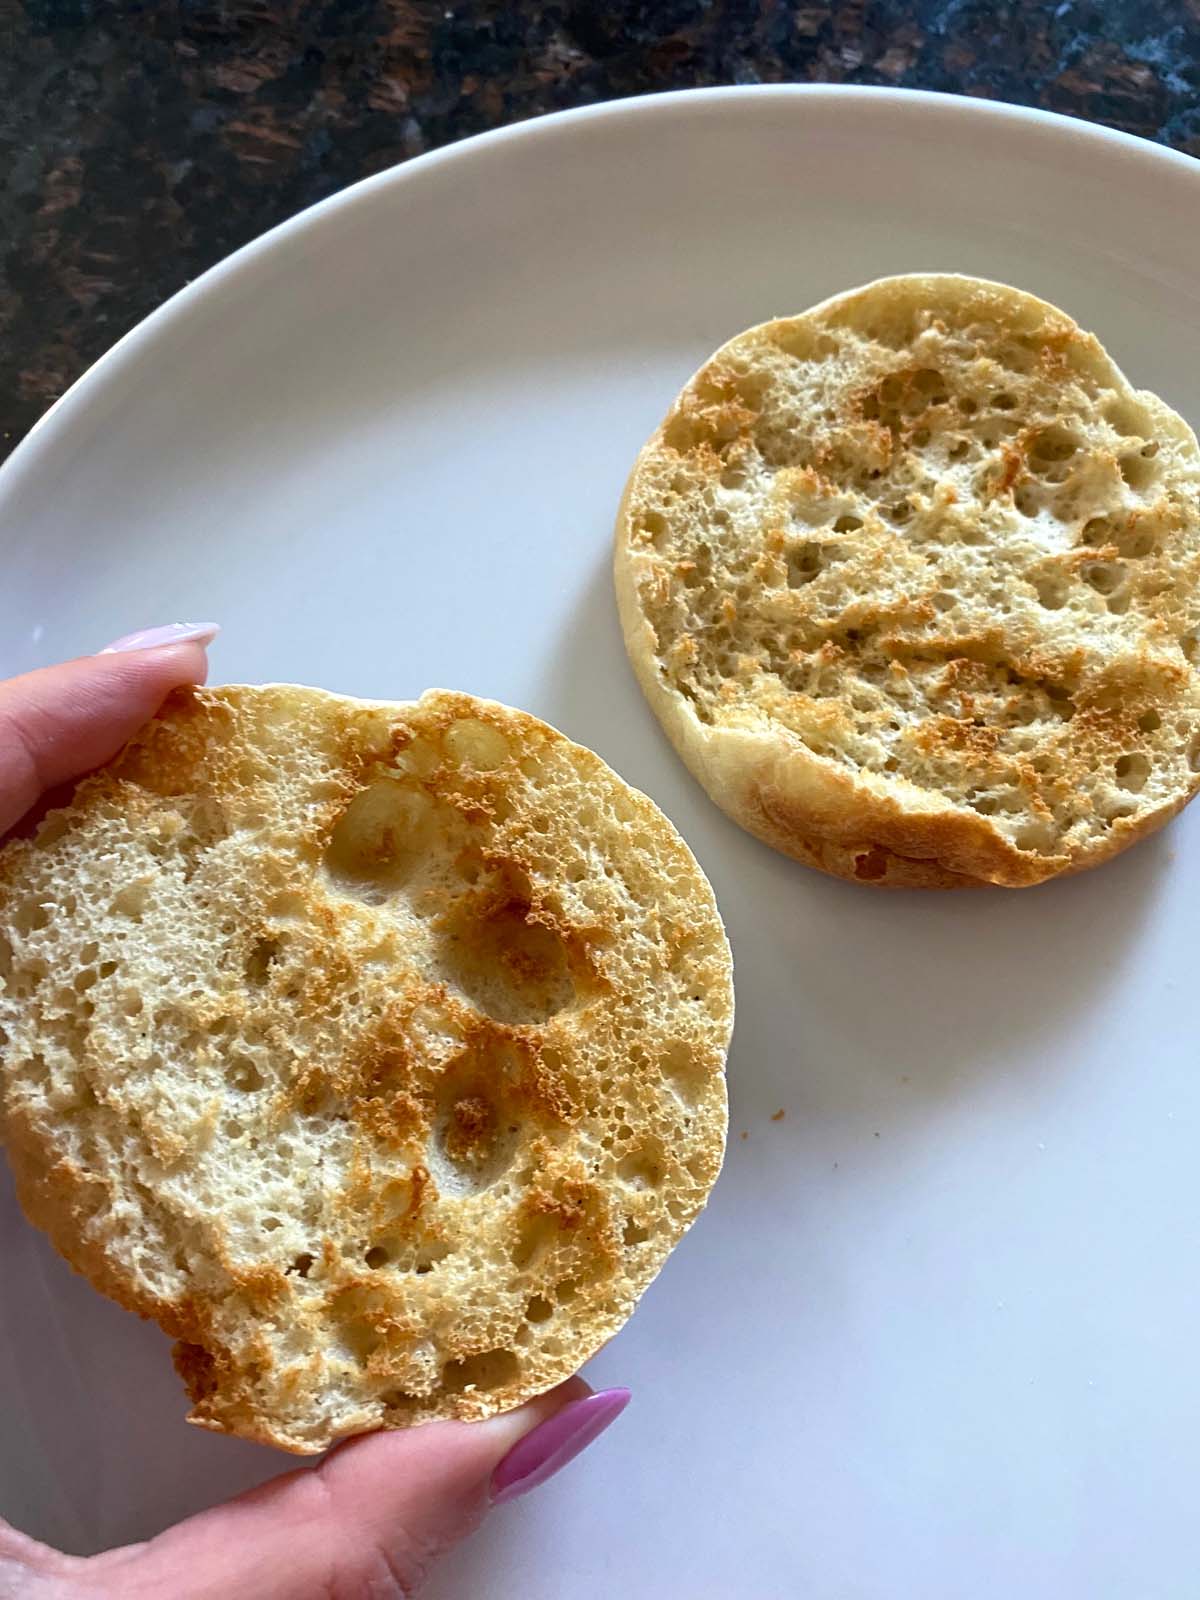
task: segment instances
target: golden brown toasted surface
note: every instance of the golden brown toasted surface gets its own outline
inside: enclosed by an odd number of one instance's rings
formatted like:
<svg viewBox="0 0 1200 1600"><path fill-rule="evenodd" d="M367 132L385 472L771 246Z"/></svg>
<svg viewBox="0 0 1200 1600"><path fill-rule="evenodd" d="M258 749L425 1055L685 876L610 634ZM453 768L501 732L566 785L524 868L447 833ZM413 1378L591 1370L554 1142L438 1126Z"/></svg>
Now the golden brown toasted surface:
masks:
<svg viewBox="0 0 1200 1600"><path fill-rule="evenodd" d="M708 883L669 821L594 756L529 715L435 690L414 705L371 704L290 686L182 692L109 769L83 783L72 804L0 853L0 1122L26 1211L82 1274L174 1335L196 1423L308 1453L349 1432L506 1410L569 1375L618 1329L702 1205L720 1167L727 1116L723 1063L733 1016L729 951Z"/></svg>
<svg viewBox="0 0 1200 1600"><path fill-rule="evenodd" d="M692 771L733 818L780 850L864 883L947 887L970 881L1022 886L1099 863L1169 819L1200 787L1200 450L1189 426L1152 394L1133 390L1096 340L1058 310L1013 288L946 274L887 279L731 339L688 384L634 466L618 519L614 572L627 647L647 697Z"/></svg>

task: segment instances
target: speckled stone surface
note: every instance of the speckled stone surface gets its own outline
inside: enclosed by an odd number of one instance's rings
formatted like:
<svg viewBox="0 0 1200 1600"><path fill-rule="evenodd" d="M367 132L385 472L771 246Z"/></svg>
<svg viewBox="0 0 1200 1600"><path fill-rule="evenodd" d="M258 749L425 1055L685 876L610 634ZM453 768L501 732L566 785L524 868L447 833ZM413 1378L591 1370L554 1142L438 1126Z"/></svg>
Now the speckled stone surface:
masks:
<svg viewBox="0 0 1200 1600"><path fill-rule="evenodd" d="M931 0L798 4L783 0L538 0L518 5L379 0L0 0L0 455L12 448L46 407L113 341L186 281L266 228L356 179L457 138L554 109L679 87L729 83L829 81L933 88L1035 105L1096 120L1200 155L1200 0Z"/></svg>

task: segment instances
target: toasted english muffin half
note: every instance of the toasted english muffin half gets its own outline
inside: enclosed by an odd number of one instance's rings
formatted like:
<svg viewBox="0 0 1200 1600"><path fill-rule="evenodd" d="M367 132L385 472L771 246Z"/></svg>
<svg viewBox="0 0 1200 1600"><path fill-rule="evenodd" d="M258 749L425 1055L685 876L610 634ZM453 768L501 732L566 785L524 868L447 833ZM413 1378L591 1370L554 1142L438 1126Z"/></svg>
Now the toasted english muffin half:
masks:
<svg viewBox="0 0 1200 1600"><path fill-rule="evenodd" d="M1025 886L1101 863L1169 820L1200 787L1200 451L1190 426L1153 394L1133 389L1096 339L1051 305L1009 286L948 274L888 278L732 338L688 383L634 465L617 519L615 583L628 653L647 698L690 770L731 818L779 850L839 876L881 887Z"/></svg>
<svg viewBox="0 0 1200 1600"><path fill-rule="evenodd" d="M732 1022L731 958L709 884L670 822L593 754L531 716L464 695L432 690L414 705L364 702L293 686L182 691L108 769L85 781L70 804L0 854L0 1125L27 1214L98 1289L167 1329L199 1424L307 1454L345 1434L442 1418L479 1418L514 1406L570 1375L617 1330L702 1206L721 1165L727 1120L723 1064Z"/></svg>

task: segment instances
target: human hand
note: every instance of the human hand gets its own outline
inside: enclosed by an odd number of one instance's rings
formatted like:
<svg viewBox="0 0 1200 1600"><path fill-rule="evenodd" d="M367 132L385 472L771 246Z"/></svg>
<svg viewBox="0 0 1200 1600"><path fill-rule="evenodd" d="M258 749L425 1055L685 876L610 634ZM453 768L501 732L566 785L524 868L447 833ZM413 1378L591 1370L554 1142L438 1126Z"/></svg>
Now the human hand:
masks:
<svg viewBox="0 0 1200 1600"><path fill-rule="evenodd" d="M68 1556L27 1538L0 1521L0 1600L89 1600L118 1595L127 1600L225 1600L236 1594L261 1600L384 1600L414 1594L438 1554L476 1527L488 1510L539 1485L586 1447L625 1408L628 1390L593 1392L577 1377L515 1411L477 1423L433 1423L410 1430L361 1436L334 1449L317 1466L301 1468L169 1529L153 1540L86 1558ZM103 652L0 683L0 836L15 826L52 791L112 757L157 709L172 688L205 680L205 648L216 628L178 624L129 636Z"/></svg>

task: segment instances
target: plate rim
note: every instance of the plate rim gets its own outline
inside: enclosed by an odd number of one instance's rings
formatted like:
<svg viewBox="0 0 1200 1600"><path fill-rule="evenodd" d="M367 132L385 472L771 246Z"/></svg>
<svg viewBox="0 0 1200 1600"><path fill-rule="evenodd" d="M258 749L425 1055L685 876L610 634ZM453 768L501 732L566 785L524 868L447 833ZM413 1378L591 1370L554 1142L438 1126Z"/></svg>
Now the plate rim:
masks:
<svg viewBox="0 0 1200 1600"><path fill-rule="evenodd" d="M1102 147L1192 182L1200 180L1200 159L1151 140L1075 116L957 93L891 86L787 83L711 86L624 97L545 113L459 139L354 181L266 229L182 286L120 336L43 412L0 467L0 510L52 450L60 433L107 386L117 381L160 332L284 245L389 190L417 182L442 169L503 145L551 140L565 127L618 120L652 120L700 105L723 110L770 103L868 105L907 117L990 122L999 130L1033 130L1064 145Z"/></svg>

